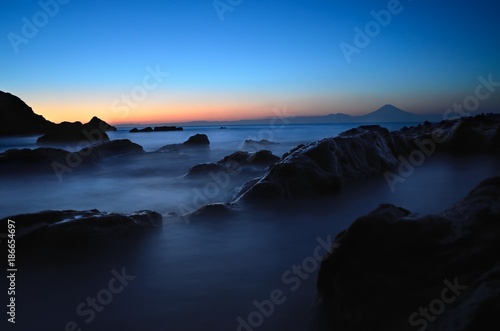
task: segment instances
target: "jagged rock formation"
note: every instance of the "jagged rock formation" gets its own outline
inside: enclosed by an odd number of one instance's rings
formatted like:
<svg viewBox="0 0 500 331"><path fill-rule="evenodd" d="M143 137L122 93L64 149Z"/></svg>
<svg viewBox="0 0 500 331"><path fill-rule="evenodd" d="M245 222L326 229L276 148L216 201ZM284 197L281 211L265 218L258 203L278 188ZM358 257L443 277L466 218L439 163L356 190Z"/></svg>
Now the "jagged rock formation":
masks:
<svg viewBox="0 0 500 331"><path fill-rule="evenodd" d="M196 134L192 136L186 141L181 144L172 144L166 145L160 148L157 152L167 152L176 151L188 148L195 148L202 147L204 148L209 146L210 142L207 135L203 134Z"/></svg>
<svg viewBox="0 0 500 331"><path fill-rule="evenodd" d="M55 124L47 120L42 116L34 113L31 107L30 107L18 97L11 94L0 91L0 136L17 135L40 134L52 129L55 125Z"/></svg>
<svg viewBox="0 0 500 331"><path fill-rule="evenodd" d="M143 210L128 214L108 213L93 209L94 210L82 211L67 210L61 211L43 211L38 213L15 215L0 220L0 227L3 233L7 233L7 224L9 219L15 221L16 233L16 248L29 255L34 254L39 251L50 252L62 251L75 248L87 247L96 244L119 241L126 235L132 235L144 230L162 226L162 216L156 212Z"/></svg>
<svg viewBox="0 0 500 331"><path fill-rule="evenodd" d="M240 172L242 169L261 170L279 161L281 159L277 156L273 155L270 151L263 150L254 153L250 153L243 151L239 151L227 156L215 163L204 163L196 165L190 168L188 172L183 178L187 178L203 176L207 176L211 173L222 171L226 171L229 173Z"/></svg>
<svg viewBox="0 0 500 331"><path fill-rule="evenodd" d="M56 143L70 143L93 144L109 141L109 137L106 133L106 131L113 131L117 129L96 117L93 117L88 123L84 124L80 122L63 122L54 126L44 135L37 139L37 144L42 145Z"/></svg>
<svg viewBox="0 0 500 331"><path fill-rule="evenodd" d="M338 235L333 246L335 247L322 263L318 279L318 290L320 301L318 308L319 330L357 331L362 330L386 331L419 330L440 331L449 330L462 331L493 330L498 327L497 314L500 304L500 260L497 255L500 250L500 176L482 182L460 202L440 215L416 216L404 209L391 205L383 205L371 213L358 219L346 230Z"/></svg>
<svg viewBox="0 0 500 331"><path fill-rule="evenodd" d="M0 154L0 173L8 176L9 174L27 172L29 173L66 172L72 171L81 166L86 166L93 165L104 160L132 154L144 153L144 149L139 145L131 142L130 140L125 139L123 140L115 140L86 147L76 152L70 152L62 149L52 148L22 149L12 149Z"/></svg>
<svg viewBox="0 0 500 331"><path fill-rule="evenodd" d="M377 125L363 126L349 130L336 137L326 139L306 145L299 146L283 156L280 162L271 168L267 174L239 197L240 201L284 200L310 196L335 193L345 184L363 180L383 173L393 169L400 163L400 156L411 156L416 153L421 157L426 158L437 152L446 152L458 154L489 153L497 153L500 149L499 129L500 115L479 115L477 116L432 124L428 122L413 127L391 132Z"/></svg>

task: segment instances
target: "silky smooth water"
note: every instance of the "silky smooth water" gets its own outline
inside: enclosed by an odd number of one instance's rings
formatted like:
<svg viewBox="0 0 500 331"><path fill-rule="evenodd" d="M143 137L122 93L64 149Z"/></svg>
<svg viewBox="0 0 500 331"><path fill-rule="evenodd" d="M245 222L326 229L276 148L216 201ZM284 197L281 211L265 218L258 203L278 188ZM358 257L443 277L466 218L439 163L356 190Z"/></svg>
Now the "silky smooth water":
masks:
<svg viewBox="0 0 500 331"><path fill-rule="evenodd" d="M382 176L347 188L339 194L310 201L300 201L278 206L274 210L244 209L236 216L224 219L184 222L166 222L161 229L96 253L91 253L48 264L19 261L17 285L17 330L64 330L68 322L75 322L83 330L251 330L246 327L239 327L238 317L246 321L253 316L254 330L308 330L314 313L315 291L318 264L314 264L314 254L326 255L326 249L320 244L333 238L357 218L371 211L381 203L392 203L420 214L439 213L461 199L484 178L500 174L500 160L490 157L469 157L431 156L392 192ZM264 127L229 128L223 131L216 128L190 128L183 132L131 134L123 130L110 134L112 139L129 138L151 151L169 143L181 142L194 133L206 133L212 142L209 153L190 154L180 158L150 156L139 158L110 160L95 170L69 174L60 183L53 175L1 178L1 217L49 209L70 209L85 210L95 208L105 211L125 212L143 209L157 210L161 213L178 212L177 206L192 200L194 188L203 188L203 183L179 180L191 165L216 160L235 151L245 139L270 139L256 136ZM271 139L281 144L269 146L278 155L298 144L333 136L349 126L289 126ZM87 298L96 297L114 276L110 271L123 269L134 278L89 320ZM270 299L272 291L279 291L281 304L275 305L268 317L254 313L257 304ZM300 276L293 273L294 266L307 266ZM85 309L76 310L83 302Z"/></svg>

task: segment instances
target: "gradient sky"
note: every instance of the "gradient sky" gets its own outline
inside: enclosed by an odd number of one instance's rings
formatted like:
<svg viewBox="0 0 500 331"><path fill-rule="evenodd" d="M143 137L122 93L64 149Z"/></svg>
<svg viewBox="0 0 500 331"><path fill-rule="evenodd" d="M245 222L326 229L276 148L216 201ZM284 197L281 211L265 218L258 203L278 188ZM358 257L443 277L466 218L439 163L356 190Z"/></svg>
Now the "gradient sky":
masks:
<svg viewBox="0 0 500 331"><path fill-rule="evenodd" d="M388 1L285 0L281 1L243 0L220 18L212 0L72 1L60 5L54 17L43 16L40 2L49 3L57 0L28 1L2 0L0 19L0 90L15 94L51 121L88 121L94 114L111 123L172 122L195 120L226 120L274 116L273 109L286 107L288 113L294 115L317 115L342 112L354 115L370 112L387 103L415 113L441 113L475 92L479 76L492 75L494 81L500 81L500 23L497 6L486 0L467 1L445 0L436 2L427 0L401 1L402 12L392 15L391 22L372 38L370 44L352 56L348 64L339 45L343 42L353 44L355 25L361 28L374 19L369 12L387 9ZM24 16L30 23L38 18L38 32L13 48L12 34L23 37ZM500 108L500 91L480 103L480 110L497 112ZM120 98L134 91L139 93L145 78L149 88L146 94L125 104ZM157 84L146 75L156 68L169 73ZM220 0L221 4L238 3L238 0Z"/></svg>

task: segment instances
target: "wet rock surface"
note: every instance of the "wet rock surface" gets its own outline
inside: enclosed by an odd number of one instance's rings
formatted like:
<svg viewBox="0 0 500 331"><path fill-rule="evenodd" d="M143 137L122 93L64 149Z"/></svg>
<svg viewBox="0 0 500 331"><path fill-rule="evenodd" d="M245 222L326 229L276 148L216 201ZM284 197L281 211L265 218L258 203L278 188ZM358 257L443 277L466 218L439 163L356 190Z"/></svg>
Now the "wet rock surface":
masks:
<svg viewBox="0 0 500 331"><path fill-rule="evenodd" d="M318 278L318 291L320 300L318 306L318 330L356 331L361 330L456 330L460 331L493 330L497 327L496 314L500 305L500 260L497 255L500 250L500 176L484 180L460 202L440 215L417 216L405 209L391 205L383 205L369 214L358 219L346 230L337 236L332 251L322 263Z"/></svg>
<svg viewBox="0 0 500 331"><path fill-rule="evenodd" d="M39 250L47 253L85 247L92 245L120 242L125 236L136 234L144 230L156 228L162 226L162 216L156 212L144 210L126 214L102 212L95 209L86 211L63 210L59 211L44 211L36 213L10 216L0 220L0 227L3 233L7 233L7 223L9 219L15 221L17 247L23 254L30 255L37 254Z"/></svg>
<svg viewBox="0 0 500 331"><path fill-rule="evenodd" d="M500 115L491 114L432 123L428 122L409 128L405 127L398 131L390 131L377 125L362 126L346 131L335 137L300 146L285 154L279 162L271 168L264 177L240 196L240 200L248 202L257 202L270 199L285 200L317 195L331 194L339 191L345 184L362 181L395 169L401 162L400 158L418 153L418 157L431 157L435 152L462 155L485 153L496 153L500 150L498 134L500 125Z"/></svg>

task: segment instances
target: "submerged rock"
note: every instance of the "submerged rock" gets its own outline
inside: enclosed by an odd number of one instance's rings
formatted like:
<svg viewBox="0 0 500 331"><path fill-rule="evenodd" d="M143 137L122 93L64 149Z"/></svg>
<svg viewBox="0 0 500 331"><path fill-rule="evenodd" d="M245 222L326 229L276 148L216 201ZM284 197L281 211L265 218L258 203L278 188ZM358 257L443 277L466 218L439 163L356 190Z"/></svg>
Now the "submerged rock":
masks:
<svg viewBox="0 0 500 331"><path fill-rule="evenodd" d="M91 146L86 148L78 153L85 154L95 154L97 158L101 160L118 157L126 155L144 153L143 147L126 139L119 140L115 140L96 145Z"/></svg>
<svg viewBox="0 0 500 331"><path fill-rule="evenodd" d="M133 154L144 153L142 146L134 143L127 139L122 140L115 140L87 147L75 152L70 152L62 149L52 148L22 149L12 149L0 154L0 169L4 175L8 175L12 173L20 173L24 172L37 173L48 173L52 172L56 174L61 173L73 172L77 167L84 166L94 165L101 161L109 159Z"/></svg>
<svg viewBox="0 0 500 331"><path fill-rule="evenodd" d="M196 134L190 137L189 138L189 139L181 144L172 144L166 145L157 150L157 152L164 152L179 151L184 149L195 148L206 148L209 146L210 142L207 135L203 134Z"/></svg>
<svg viewBox="0 0 500 331"><path fill-rule="evenodd" d="M36 149L13 149L0 154L0 167L2 175L7 175L14 173L49 173L54 172L54 164L64 165L71 164L75 164L75 157L79 154L76 152L72 153L61 149L51 148L38 148ZM78 165L92 165L100 159L96 159L96 154L89 157L87 153L87 157L78 156Z"/></svg>
<svg viewBox="0 0 500 331"><path fill-rule="evenodd" d="M277 156L273 155L270 151L263 150L254 153L250 153L243 151L239 151L227 156L215 163L204 163L196 165L190 168L184 177L186 178L203 176L207 176L211 173L216 173L220 171L225 171L230 174L234 174L238 173L242 170L261 170L279 161L281 159Z"/></svg>
<svg viewBox="0 0 500 331"><path fill-rule="evenodd" d="M229 204L217 203L207 204L192 212L182 216L182 218L186 220L197 219L224 218L228 216L232 215L236 212Z"/></svg>
<svg viewBox="0 0 500 331"><path fill-rule="evenodd" d="M115 242L121 239L125 235L132 235L144 230L162 226L162 217L159 213L152 211L139 211L132 213L124 214L100 212L99 210L81 211L68 210L60 211L45 211L36 213L11 216L0 220L0 227L5 234L9 219L15 222L17 246L23 253L34 254L39 250L46 252L88 246L99 243Z"/></svg>
<svg viewBox="0 0 500 331"><path fill-rule="evenodd" d="M252 139L248 139L244 141L244 145L255 146L265 146L278 145L278 143L270 141L266 139L262 139L259 141L254 140Z"/></svg>
<svg viewBox="0 0 500 331"><path fill-rule="evenodd" d="M369 330L394 331L423 329L467 331L486 330L497 324L495 312L500 305L500 261L498 257L500 244L500 176L482 182L460 202L440 215L416 216L404 209L391 205L382 205L371 213L355 221L348 229L337 236L332 252L322 262L318 278L318 291L320 299L318 307L319 330L336 330L340 331Z"/></svg>

